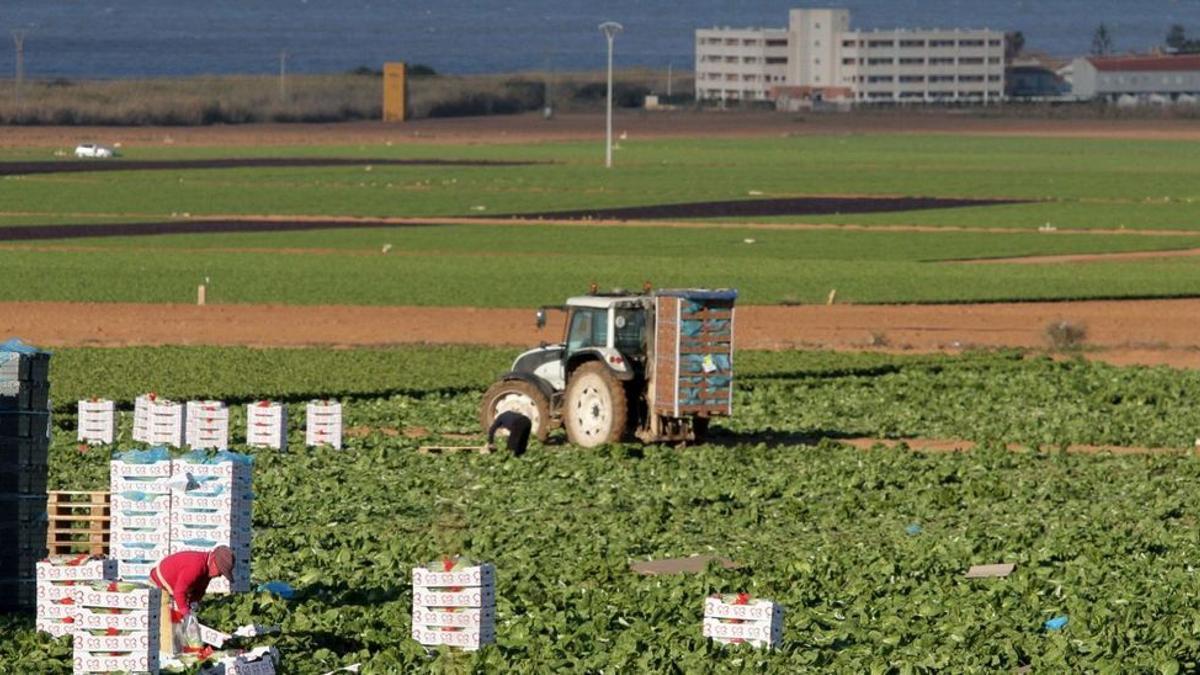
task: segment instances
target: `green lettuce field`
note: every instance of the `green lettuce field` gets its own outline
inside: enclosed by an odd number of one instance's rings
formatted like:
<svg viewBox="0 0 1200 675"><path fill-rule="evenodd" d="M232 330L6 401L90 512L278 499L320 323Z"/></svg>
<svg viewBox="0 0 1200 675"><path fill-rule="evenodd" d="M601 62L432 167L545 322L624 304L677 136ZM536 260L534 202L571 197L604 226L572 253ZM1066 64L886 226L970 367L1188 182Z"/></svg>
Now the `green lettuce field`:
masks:
<svg viewBox="0 0 1200 675"><path fill-rule="evenodd" d="M479 393L512 355L504 349L414 348L348 351L179 348L60 351L54 357L52 375L58 408L51 474L53 488L104 488L110 448L76 449L69 401L85 395L110 395L129 407L134 394L151 389L179 398L216 396L238 403L269 395L296 404L325 393L345 398L349 440L346 451L301 449L302 433L293 428L290 452L256 451L253 579L287 581L298 591L290 602L262 594L212 598L201 612L204 623L228 629L252 621L283 626L277 641L287 673L316 674L360 662L364 672L1016 672L1194 672L1200 665L1197 493L1200 460L1191 450L1200 422L1200 375L1163 368L1124 368L1008 353L972 353L960 357L794 352L741 354L735 418L699 447L615 445L588 451L553 442L517 459L506 454L423 456L415 448L449 434L474 432ZM498 642L476 654L424 649L408 639L411 566L454 552L493 562L498 569ZM704 595L740 591L775 600L786 607L784 644L773 653L711 645L699 635ZM34 633L32 619L0 618L0 671L67 672L71 645ZM744 567L689 576L639 577L628 570L631 561L697 553L730 556ZM974 452L945 454L849 448L836 440L855 436L960 438L984 444ZM1165 448L1155 455L1076 455L1056 449L1074 443ZM1008 579L964 580L969 565L1016 562ZM1004 450L1006 442L1043 446L1040 452ZM1045 620L1068 616L1061 631L1046 630Z"/></svg>

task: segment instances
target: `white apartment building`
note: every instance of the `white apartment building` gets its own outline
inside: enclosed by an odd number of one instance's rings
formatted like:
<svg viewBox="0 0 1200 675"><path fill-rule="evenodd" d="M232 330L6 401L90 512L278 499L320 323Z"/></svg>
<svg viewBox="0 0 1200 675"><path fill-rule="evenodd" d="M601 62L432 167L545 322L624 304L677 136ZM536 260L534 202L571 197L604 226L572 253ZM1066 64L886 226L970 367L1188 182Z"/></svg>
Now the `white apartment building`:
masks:
<svg viewBox="0 0 1200 675"><path fill-rule="evenodd" d="M696 31L695 91L698 100L773 100L784 97L859 103L942 101L973 101L986 103L1003 99L1005 88L1005 38L1003 32L990 30L937 29L850 30L850 11L842 9L791 9L788 29L701 29Z"/></svg>

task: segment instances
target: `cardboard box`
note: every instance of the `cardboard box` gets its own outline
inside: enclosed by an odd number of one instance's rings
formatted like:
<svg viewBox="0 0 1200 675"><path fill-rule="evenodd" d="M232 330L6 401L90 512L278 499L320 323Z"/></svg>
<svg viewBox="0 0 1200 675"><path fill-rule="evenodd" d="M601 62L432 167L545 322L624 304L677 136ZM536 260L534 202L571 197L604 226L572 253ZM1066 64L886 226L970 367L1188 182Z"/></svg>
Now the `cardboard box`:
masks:
<svg viewBox="0 0 1200 675"><path fill-rule="evenodd" d="M197 512L218 512L229 513L237 511L245 512L249 511L250 496L244 493L228 492L222 495L212 496L202 496L193 492L177 492L172 501L173 511L178 510Z"/></svg>
<svg viewBox="0 0 1200 675"><path fill-rule="evenodd" d="M329 445L337 449L342 449L342 407L339 402L331 401L318 401L314 400L306 405L306 446Z"/></svg>
<svg viewBox="0 0 1200 675"><path fill-rule="evenodd" d="M76 652L137 652L146 653L152 648L157 652L159 646L157 634L153 635L155 639L154 644L150 642L151 633L157 633L157 631L140 630L136 631L126 631L124 635L99 636L84 632L76 632L73 637L73 647Z"/></svg>
<svg viewBox="0 0 1200 675"><path fill-rule="evenodd" d="M117 656L83 653L75 653L73 675L84 675L92 673L105 673L120 672L157 674L159 670L159 659L157 651L152 654L142 654L126 656Z"/></svg>
<svg viewBox="0 0 1200 675"><path fill-rule="evenodd" d="M97 609L123 609L146 610L152 608L157 609L159 601L160 590L154 587L145 586L126 592L119 592L103 590L107 582L94 582L85 586L76 586L74 599L76 606Z"/></svg>
<svg viewBox="0 0 1200 675"><path fill-rule="evenodd" d="M172 464L169 460L144 464L126 462L119 460L111 460L110 465L110 477L122 477L126 478L141 477L151 478L156 477L164 477L169 478L172 474Z"/></svg>
<svg viewBox="0 0 1200 675"><path fill-rule="evenodd" d="M118 419L114 401L109 400L94 400L90 401L77 401L77 415L78 425L77 440L91 444L110 444L115 443Z"/></svg>
<svg viewBox="0 0 1200 675"><path fill-rule="evenodd" d="M413 605L425 607L474 607L478 608L494 606L495 598L494 588L486 587L465 588L459 592L445 592L435 591L427 587L421 587L413 586Z"/></svg>
<svg viewBox="0 0 1200 675"><path fill-rule="evenodd" d="M74 608L75 625L81 629L90 629L105 630L109 629L124 630L147 630L156 629L159 623L159 608L156 603L155 606L144 610L128 610L122 613L113 613L109 608L98 608L78 607Z"/></svg>
<svg viewBox="0 0 1200 675"><path fill-rule="evenodd" d="M444 627L471 628L478 630L495 630L495 613L493 607L461 609L454 611L442 611L436 608L413 606L412 624L427 628Z"/></svg>
<svg viewBox="0 0 1200 675"><path fill-rule="evenodd" d="M113 490L110 497L110 509L114 517L119 513L145 515L156 514L169 514L171 510L171 497L169 493L142 493L142 499L133 499L125 494L130 493L137 493L141 490L131 490L117 491Z"/></svg>
<svg viewBox="0 0 1200 675"><path fill-rule="evenodd" d="M285 406L277 402L262 401L247 405L247 444L253 446L264 446L282 450L286 449L287 433L287 410Z"/></svg>
<svg viewBox="0 0 1200 675"><path fill-rule="evenodd" d="M710 597L705 599L702 634L724 644L731 644L744 642L756 647L772 647L782 641L783 617L783 607L766 600L756 600L742 604L725 602L719 597Z"/></svg>
<svg viewBox="0 0 1200 675"><path fill-rule="evenodd" d="M110 531L111 546L114 552L114 557L124 557L116 553L119 548L123 546L131 548L148 549L152 546L135 546L139 544L143 544L155 546L164 546L170 543L171 537L170 530L166 528L148 529L144 530L112 527Z"/></svg>
<svg viewBox="0 0 1200 675"><path fill-rule="evenodd" d="M470 651L478 650L483 646L495 641L495 631L457 630L430 630L414 625L411 634L412 638L421 644L429 646L444 645L461 648Z"/></svg>
<svg viewBox="0 0 1200 675"><path fill-rule="evenodd" d="M495 578L495 570L493 565L486 563L480 565L449 572L432 571L426 568L420 567L412 569L412 583L414 587L442 587L493 586Z"/></svg>
<svg viewBox="0 0 1200 675"><path fill-rule="evenodd" d="M36 577L40 586L41 582L103 580L115 578L117 570L116 560L109 558L92 558L75 565L63 564L55 564L56 561L42 561L36 564ZM61 563L63 559L57 559Z"/></svg>
<svg viewBox="0 0 1200 675"><path fill-rule="evenodd" d="M149 529L170 531L172 520L170 511L148 512L141 512L127 509L111 513L110 519L110 531L114 529Z"/></svg>

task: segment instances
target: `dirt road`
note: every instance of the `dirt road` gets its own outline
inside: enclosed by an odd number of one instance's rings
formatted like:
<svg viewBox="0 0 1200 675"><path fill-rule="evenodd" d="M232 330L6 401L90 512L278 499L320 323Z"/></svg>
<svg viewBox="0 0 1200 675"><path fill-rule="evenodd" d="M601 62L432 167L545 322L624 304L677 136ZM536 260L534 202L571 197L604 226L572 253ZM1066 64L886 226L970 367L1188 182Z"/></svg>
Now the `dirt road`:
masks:
<svg viewBox="0 0 1200 675"><path fill-rule="evenodd" d="M737 343L740 349L792 349L879 350L901 352L955 352L974 347L1046 348L1045 330L1052 322L1067 321L1086 327L1087 357L1123 365L1138 364L1200 368L1200 300L1194 299L1144 301L893 306L745 306L738 309ZM540 333L534 326L532 310L466 308L248 305L182 305L0 302L0 336L14 335L43 346L104 346L186 344L274 346L377 346L410 343L483 344L525 346L558 339L562 325L552 325Z"/></svg>

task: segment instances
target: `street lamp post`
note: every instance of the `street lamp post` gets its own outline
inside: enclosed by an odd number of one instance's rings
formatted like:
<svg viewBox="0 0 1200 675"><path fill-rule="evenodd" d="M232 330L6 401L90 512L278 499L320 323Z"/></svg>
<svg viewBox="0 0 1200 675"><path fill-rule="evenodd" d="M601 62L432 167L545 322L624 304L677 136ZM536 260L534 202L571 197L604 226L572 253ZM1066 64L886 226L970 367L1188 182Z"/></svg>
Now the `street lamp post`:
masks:
<svg viewBox="0 0 1200 675"><path fill-rule="evenodd" d="M617 22L607 21L598 26L607 39L608 51L607 88L606 149L606 168L612 168L612 125L613 103L613 46L615 36L623 30L623 26Z"/></svg>

